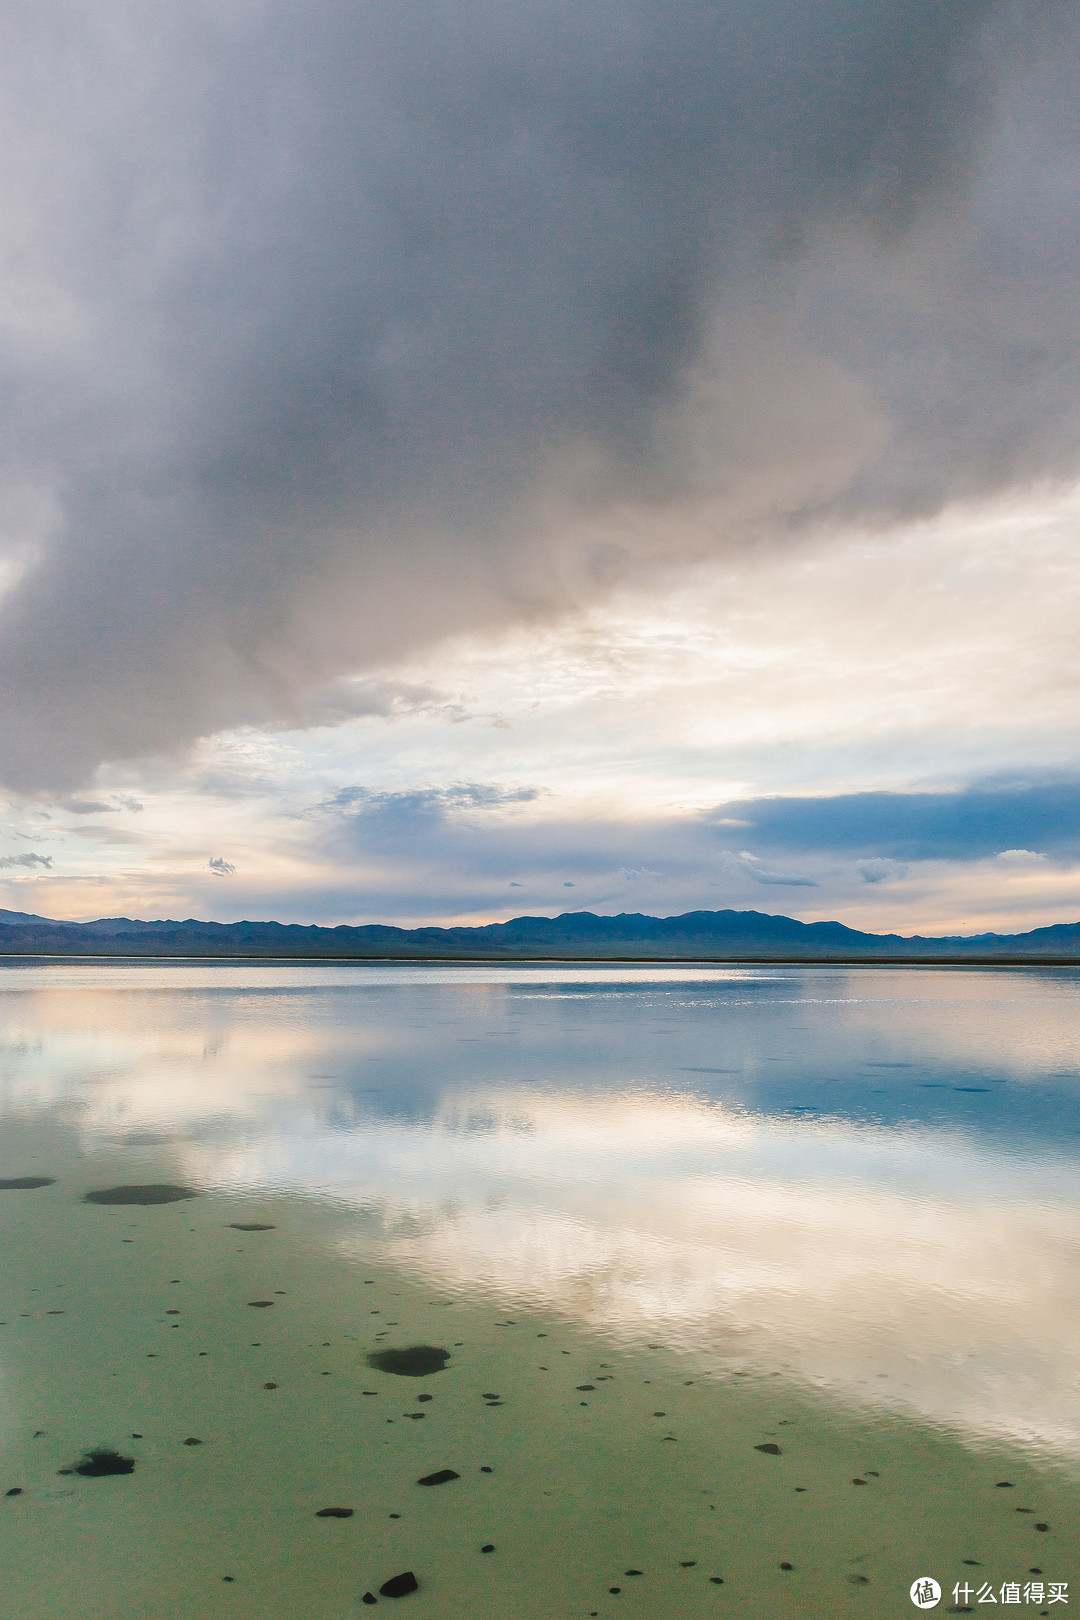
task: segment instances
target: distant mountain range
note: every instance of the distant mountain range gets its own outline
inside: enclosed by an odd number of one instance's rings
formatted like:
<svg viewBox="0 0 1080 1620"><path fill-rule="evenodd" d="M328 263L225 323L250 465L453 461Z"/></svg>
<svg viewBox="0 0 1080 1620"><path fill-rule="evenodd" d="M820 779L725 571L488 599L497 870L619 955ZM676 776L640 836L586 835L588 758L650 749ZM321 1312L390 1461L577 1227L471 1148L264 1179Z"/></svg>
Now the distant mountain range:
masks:
<svg viewBox="0 0 1080 1620"><path fill-rule="evenodd" d="M0 954L222 958L605 959L788 961L1080 962L1080 923L1060 924L1013 935L989 934L949 937L879 935L857 931L837 922L808 923L752 911L695 911L667 919L626 913L611 917L578 911L553 918L525 916L486 926L404 929L386 925L321 927L262 922L140 921L117 917L80 924L0 910Z"/></svg>

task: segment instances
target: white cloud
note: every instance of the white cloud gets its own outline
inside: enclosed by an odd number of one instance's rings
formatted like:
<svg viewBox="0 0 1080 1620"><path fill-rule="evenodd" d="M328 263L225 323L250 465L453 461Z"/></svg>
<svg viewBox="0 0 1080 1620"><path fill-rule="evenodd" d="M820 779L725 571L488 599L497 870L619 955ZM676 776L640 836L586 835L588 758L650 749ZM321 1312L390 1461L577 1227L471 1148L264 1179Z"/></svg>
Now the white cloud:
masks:
<svg viewBox="0 0 1080 1620"><path fill-rule="evenodd" d="M804 887L819 887L816 880L804 875L780 872L763 865L758 857L747 851L743 851L738 854L725 850L720 857L720 867L728 876L746 876L756 883L769 886Z"/></svg>
<svg viewBox="0 0 1080 1620"><path fill-rule="evenodd" d="M857 861L855 865L862 882L872 884L903 879L908 874L908 866L904 863L886 858L870 858Z"/></svg>

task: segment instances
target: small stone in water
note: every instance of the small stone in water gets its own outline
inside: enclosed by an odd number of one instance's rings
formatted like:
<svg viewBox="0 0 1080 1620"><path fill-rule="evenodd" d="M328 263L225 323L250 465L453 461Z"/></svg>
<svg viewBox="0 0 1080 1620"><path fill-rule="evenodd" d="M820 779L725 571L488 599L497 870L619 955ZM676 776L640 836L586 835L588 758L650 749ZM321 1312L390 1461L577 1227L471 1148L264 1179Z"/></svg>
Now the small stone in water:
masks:
<svg viewBox="0 0 1080 1620"><path fill-rule="evenodd" d="M424 1345L403 1348L388 1348L372 1352L366 1357L368 1365L380 1371L400 1376L425 1377L444 1369L449 1357L449 1352L442 1348Z"/></svg>
<svg viewBox="0 0 1080 1620"><path fill-rule="evenodd" d="M434 1486L459 1479L460 1475L452 1469L444 1468L421 1478L416 1482L422 1486Z"/></svg>
<svg viewBox="0 0 1080 1620"><path fill-rule="evenodd" d="M768 1455L775 1456L781 1455L781 1448L775 1443L770 1442L757 1445L755 1447L758 1451Z"/></svg>
<svg viewBox="0 0 1080 1620"><path fill-rule="evenodd" d="M340 1518L342 1519L352 1517L354 1513L354 1509L345 1507L328 1507L317 1511L315 1516L327 1518Z"/></svg>
<svg viewBox="0 0 1080 1620"><path fill-rule="evenodd" d="M76 1464L73 1471L84 1477L107 1477L131 1474L135 1467L134 1459L124 1457L111 1448L99 1448L88 1451L81 1461Z"/></svg>
<svg viewBox="0 0 1080 1620"><path fill-rule="evenodd" d="M34 1190L55 1184L55 1178L46 1177L26 1176L28 1177L0 1178L0 1190Z"/></svg>
<svg viewBox="0 0 1080 1620"><path fill-rule="evenodd" d="M419 1584L415 1576L410 1570L391 1578L380 1587L380 1595L386 1597L399 1597L417 1591Z"/></svg>
<svg viewBox="0 0 1080 1620"><path fill-rule="evenodd" d="M85 1202L104 1205L156 1205L194 1198L200 1195L194 1190L172 1184L142 1184L138 1185L127 1185L87 1192L84 1198Z"/></svg>

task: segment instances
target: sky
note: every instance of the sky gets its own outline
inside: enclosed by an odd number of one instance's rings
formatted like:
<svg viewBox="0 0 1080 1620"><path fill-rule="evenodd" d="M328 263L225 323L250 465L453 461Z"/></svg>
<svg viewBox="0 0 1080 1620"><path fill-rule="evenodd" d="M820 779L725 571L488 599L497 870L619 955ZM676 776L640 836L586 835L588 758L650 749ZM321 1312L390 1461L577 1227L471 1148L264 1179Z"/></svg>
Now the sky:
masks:
<svg viewBox="0 0 1080 1620"><path fill-rule="evenodd" d="M306 922L480 922L526 913L755 909L900 933L1006 932L1080 918L1080 737L1077 732L1080 487L1080 12L1059 0L585 0L582 4L201 0L179 10L139 0L45 1L6 17L0 100L0 907L51 916L266 918Z"/></svg>

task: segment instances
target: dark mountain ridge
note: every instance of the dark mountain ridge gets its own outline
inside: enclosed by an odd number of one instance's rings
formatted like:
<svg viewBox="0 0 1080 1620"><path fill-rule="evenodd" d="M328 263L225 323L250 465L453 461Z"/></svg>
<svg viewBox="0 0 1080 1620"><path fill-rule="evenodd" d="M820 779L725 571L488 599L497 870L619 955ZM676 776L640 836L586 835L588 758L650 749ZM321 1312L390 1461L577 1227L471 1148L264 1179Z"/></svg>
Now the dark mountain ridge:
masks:
<svg viewBox="0 0 1080 1620"><path fill-rule="evenodd" d="M112 917L85 923L55 920L0 909L0 955L102 955L235 958L608 959L879 961L1011 961L1080 962L1080 923L1059 924L1023 933L936 937L867 934L830 920L812 923L751 911L696 911L663 919L634 913L603 917L585 911L553 917L522 916L500 923L471 927L320 926L248 921L226 924L193 919L144 921Z"/></svg>

